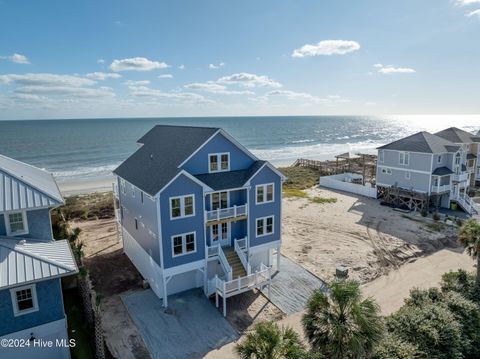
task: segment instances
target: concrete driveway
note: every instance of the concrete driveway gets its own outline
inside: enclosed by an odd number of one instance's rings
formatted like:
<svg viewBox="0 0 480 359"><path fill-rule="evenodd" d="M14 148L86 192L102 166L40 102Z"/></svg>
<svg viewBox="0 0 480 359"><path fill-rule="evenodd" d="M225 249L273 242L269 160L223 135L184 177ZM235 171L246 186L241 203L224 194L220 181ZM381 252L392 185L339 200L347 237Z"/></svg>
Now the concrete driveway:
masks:
<svg viewBox="0 0 480 359"><path fill-rule="evenodd" d="M239 335L223 317L219 311L209 302L201 290L193 290L170 296L168 300L169 306L168 310L162 307L162 302L150 289L122 296L123 301L142 336L153 358L200 358L210 351L238 339Z"/></svg>

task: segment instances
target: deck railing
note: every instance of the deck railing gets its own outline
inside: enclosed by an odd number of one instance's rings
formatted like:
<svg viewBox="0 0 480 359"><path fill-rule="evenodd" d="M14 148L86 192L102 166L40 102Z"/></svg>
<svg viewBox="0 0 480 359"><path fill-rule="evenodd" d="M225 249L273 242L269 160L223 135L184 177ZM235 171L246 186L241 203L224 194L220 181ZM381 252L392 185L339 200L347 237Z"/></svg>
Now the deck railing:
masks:
<svg viewBox="0 0 480 359"><path fill-rule="evenodd" d="M462 173L460 174L453 174L452 176L452 180L455 181L460 182L467 181L468 179L468 173Z"/></svg>
<svg viewBox="0 0 480 359"><path fill-rule="evenodd" d="M121 224L121 213L120 209L115 209L115 218L118 223Z"/></svg>
<svg viewBox="0 0 480 359"><path fill-rule="evenodd" d="M227 280L231 280L232 278L232 268L229 263L219 243L216 245L209 247L207 247L207 252L208 258L214 257L218 256L218 258L225 271Z"/></svg>
<svg viewBox="0 0 480 359"><path fill-rule="evenodd" d="M451 190L451 185L449 184L445 184L447 185L432 185L431 191L436 193L447 192Z"/></svg>
<svg viewBox="0 0 480 359"><path fill-rule="evenodd" d="M238 239L234 240L234 250L237 254L247 274L251 274L251 267L249 263L245 252L246 248L246 237L242 239Z"/></svg>
<svg viewBox="0 0 480 359"><path fill-rule="evenodd" d="M236 206L225 208L208 211L206 211L206 218L207 222L214 221L218 221L224 219L231 218L235 218L241 216L246 216L248 211L248 209L247 205L242 205L240 206Z"/></svg>

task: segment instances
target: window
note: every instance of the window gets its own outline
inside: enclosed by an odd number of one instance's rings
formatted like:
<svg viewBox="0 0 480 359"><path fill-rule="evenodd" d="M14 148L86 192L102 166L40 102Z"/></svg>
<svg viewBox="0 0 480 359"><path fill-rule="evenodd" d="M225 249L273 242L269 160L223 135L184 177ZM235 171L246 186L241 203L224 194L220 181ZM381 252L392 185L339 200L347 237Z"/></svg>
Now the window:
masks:
<svg viewBox="0 0 480 359"><path fill-rule="evenodd" d="M134 185L131 185L132 197L135 197L135 189Z"/></svg>
<svg viewBox="0 0 480 359"><path fill-rule="evenodd" d="M455 157L455 165L459 165L460 164L460 160L461 158L459 153L457 153Z"/></svg>
<svg viewBox="0 0 480 359"><path fill-rule="evenodd" d="M11 295L14 312L15 316L21 315L33 312L38 310L38 305L36 295L35 285L31 285L27 286L19 287L11 289Z"/></svg>
<svg viewBox="0 0 480 359"><path fill-rule="evenodd" d="M381 149L378 153L379 162L382 162L383 164L384 160L384 151L382 150Z"/></svg>
<svg viewBox="0 0 480 359"><path fill-rule="evenodd" d="M222 240L228 240L229 238L229 224L227 223L223 223L219 224L215 224L211 226L211 235L212 243L216 243L219 239Z"/></svg>
<svg viewBox="0 0 480 359"><path fill-rule="evenodd" d="M410 171L406 171L405 174L405 179L410 180L411 176L411 175Z"/></svg>
<svg viewBox="0 0 480 359"><path fill-rule="evenodd" d="M256 202L257 204L273 202L274 200L274 185L272 182L271 184L257 185L256 188Z"/></svg>
<svg viewBox="0 0 480 359"><path fill-rule="evenodd" d="M196 252L195 232L190 232L192 233L187 233L179 235L172 236L172 253L173 257L179 256L187 254Z"/></svg>
<svg viewBox="0 0 480 359"><path fill-rule="evenodd" d="M141 204L142 203L143 205L144 201L144 194L142 190L140 193Z"/></svg>
<svg viewBox="0 0 480 359"><path fill-rule="evenodd" d="M138 222L137 218L134 218L135 229L138 230Z"/></svg>
<svg viewBox="0 0 480 359"><path fill-rule="evenodd" d="M209 172L214 172L227 171L230 169L229 160L229 153L220 153L216 154L209 154Z"/></svg>
<svg viewBox="0 0 480 359"><path fill-rule="evenodd" d="M121 179L120 182L121 190L123 194L126 194L126 184L125 180Z"/></svg>
<svg viewBox="0 0 480 359"><path fill-rule="evenodd" d="M408 165L409 163L409 153L407 152L400 152L399 155L399 163L403 165Z"/></svg>
<svg viewBox="0 0 480 359"><path fill-rule="evenodd" d="M175 197L170 198L170 209L171 219L189 217L195 215L194 204L194 195L185 195L187 196Z"/></svg>
<svg viewBox="0 0 480 359"><path fill-rule="evenodd" d="M441 163L442 159L442 156L440 155L438 155L437 159L437 163Z"/></svg>
<svg viewBox="0 0 480 359"><path fill-rule="evenodd" d="M11 235L16 236L14 235L28 234L28 227L26 215L26 212L13 212L6 215L6 223L7 235Z"/></svg>
<svg viewBox="0 0 480 359"><path fill-rule="evenodd" d="M220 192L212 193L211 196L211 206L212 210L215 210L219 208L228 208L228 192L224 191L225 192Z"/></svg>
<svg viewBox="0 0 480 359"><path fill-rule="evenodd" d="M392 175L392 169L388 168L382 168L382 171L381 169L382 174Z"/></svg>
<svg viewBox="0 0 480 359"><path fill-rule="evenodd" d="M273 215L268 217L260 218L257 219L256 224L256 237L260 237L272 234L274 233L274 219Z"/></svg>

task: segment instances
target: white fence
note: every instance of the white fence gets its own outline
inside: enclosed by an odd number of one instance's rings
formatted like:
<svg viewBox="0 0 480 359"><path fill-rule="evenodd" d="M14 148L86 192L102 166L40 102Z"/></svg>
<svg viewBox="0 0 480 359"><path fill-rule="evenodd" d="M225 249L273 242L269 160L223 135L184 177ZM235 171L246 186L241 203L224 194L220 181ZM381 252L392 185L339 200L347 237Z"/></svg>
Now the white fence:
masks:
<svg viewBox="0 0 480 359"><path fill-rule="evenodd" d="M364 186L360 184L353 183L352 180L361 180L362 176L357 174L349 173L340 174L320 177L320 186L337 190L358 194L364 196L373 198L377 198L377 191L376 187L373 187L368 183Z"/></svg>

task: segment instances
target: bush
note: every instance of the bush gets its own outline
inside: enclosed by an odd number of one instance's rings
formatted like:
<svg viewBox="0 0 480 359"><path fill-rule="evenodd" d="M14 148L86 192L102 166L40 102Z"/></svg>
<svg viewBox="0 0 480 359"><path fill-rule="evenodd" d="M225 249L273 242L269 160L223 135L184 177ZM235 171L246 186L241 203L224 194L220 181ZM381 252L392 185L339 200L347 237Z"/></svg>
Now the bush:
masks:
<svg viewBox="0 0 480 359"><path fill-rule="evenodd" d="M315 197L311 199L311 202L319 204L330 203L335 203L337 202L337 198L329 198L319 197Z"/></svg>
<svg viewBox="0 0 480 359"><path fill-rule="evenodd" d="M435 221L436 221L440 220L440 215L437 211L435 212L434 212L433 216L432 216Z"/></svg>
<svg viewBox="0 0 480 359"><path fill-rule="evenodd" d="M283 185L284 190L289 188L294 189L304 189L312 187L319 184L320 172L317 170L305 167L279 167L279 171L283 173L287 178Z"/></svg>
<svg viewBox="0 0 480 359"><path fill-rule="evenodd" d="M450 272L443 274L442 278L441 285L442 292L456 292L468 299L480 305L480 289L476 284L476 276L461 269L456 272Z"/></svg>
<svg viewBox="0 0 480 359"><path fill-rule="evenodd" d="M420 213L421 213L422 218L423 217L427 217L428 213L427 209L425 208L423 208Z"/></svg>
<svg viewBox="0 0 480 359"><path fill-rule="evenodd" d="M421 353L416 345L403 340L396 336L390 333L386 333L375 349L372 359L409 359L419 357Z"/></svg>
<svg viewBox="0 0 480 359"><path fill-rule="evenodd" d="M283 192L283 197L286 198L291 198L295 197L302 198L307 198L308 196L308 194L304 191L299 189L289 188L285 188Z"/></svg>

